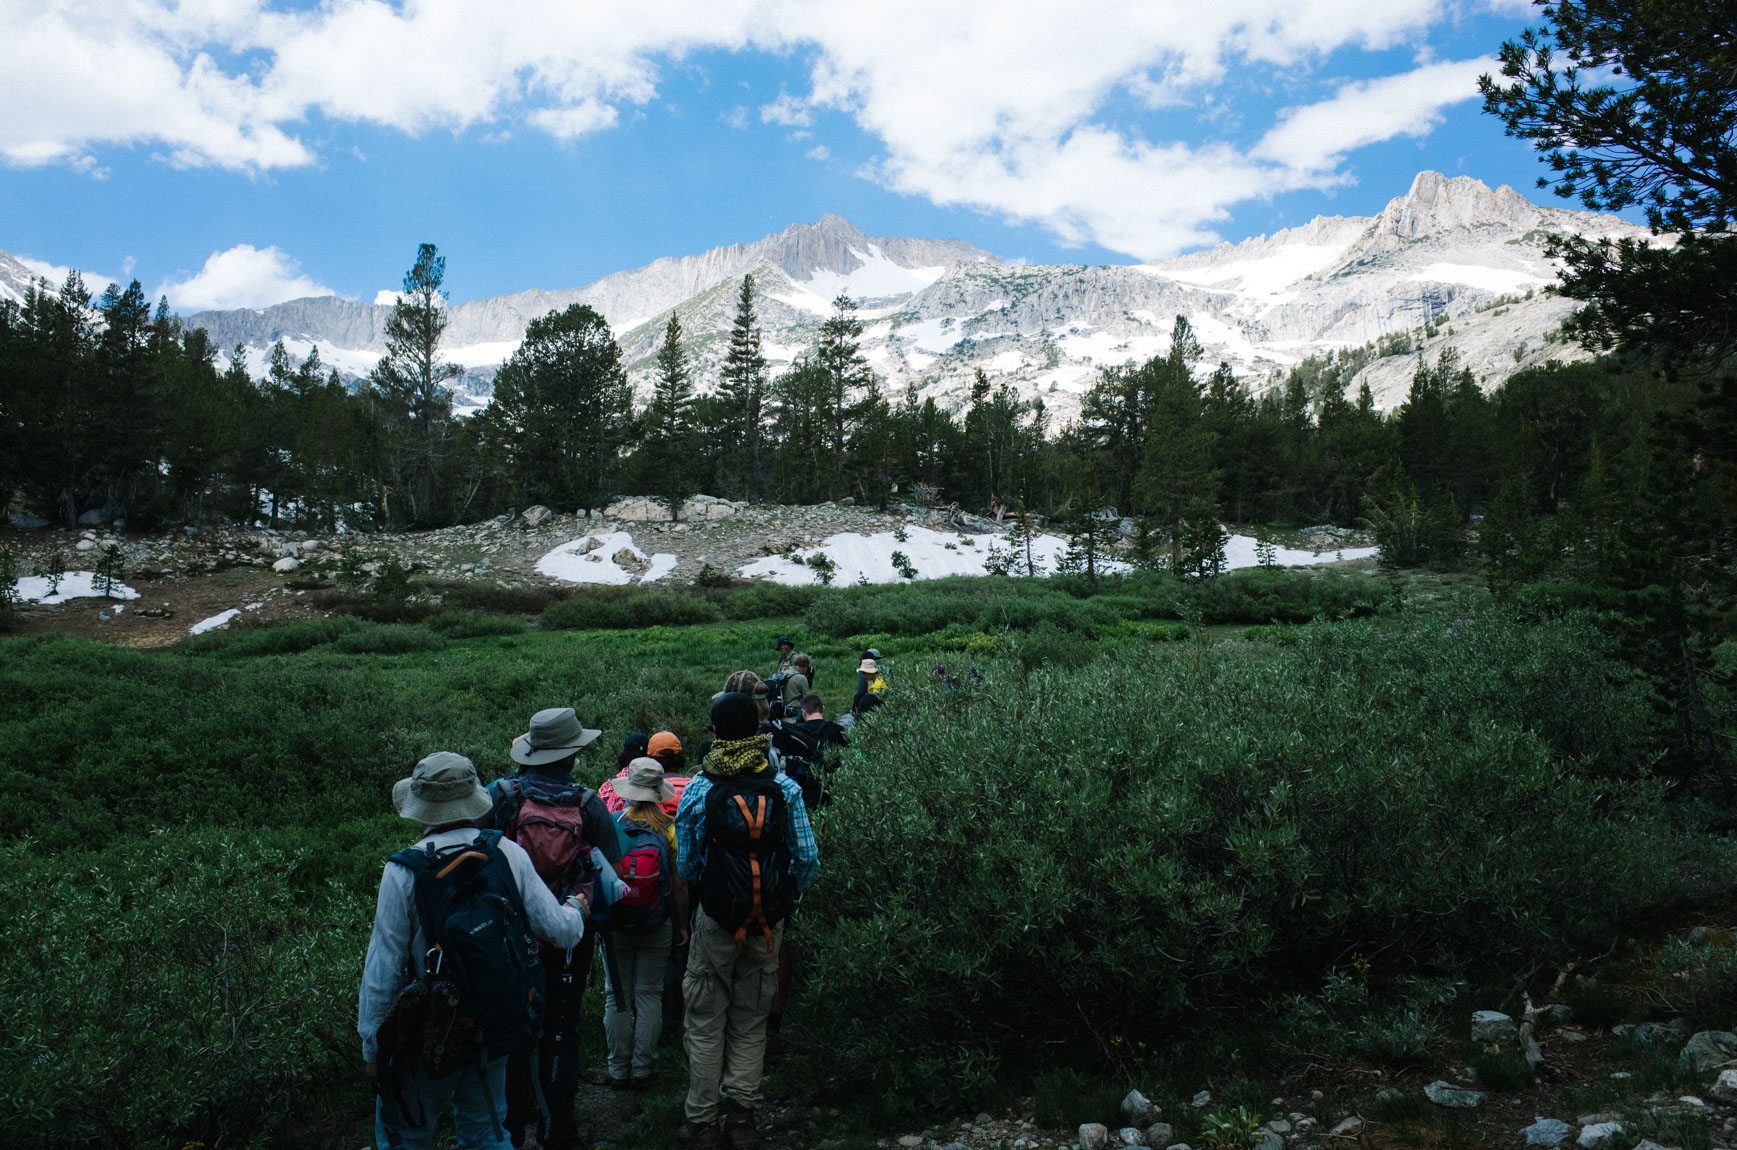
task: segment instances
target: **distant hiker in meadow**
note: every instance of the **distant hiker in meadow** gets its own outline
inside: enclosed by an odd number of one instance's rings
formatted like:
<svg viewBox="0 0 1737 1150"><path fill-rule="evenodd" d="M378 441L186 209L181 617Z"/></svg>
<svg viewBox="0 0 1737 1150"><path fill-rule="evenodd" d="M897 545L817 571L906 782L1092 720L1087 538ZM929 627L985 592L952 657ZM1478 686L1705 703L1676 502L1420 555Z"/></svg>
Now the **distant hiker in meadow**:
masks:
<svg viewBox="0 0 1737 1150"><path fill-rule="evenodd" d="M791 669L783 682L780 718L796 718L800 713L800 701L811 693L812 657L805 653L798 653L791 657Z"/></svg>
<svg viewBox="0 0 1737 1150"><path fill-rule="evenodd" d="M859 698L868 692L881 693L887 689L888 685L879 663L882 657L878 649L870 648L864 651L859 665L857 685L853 698Z"/></svg>
<svg viewBox="0 0 1737 1150"><path fill-rule="evenodd" d="M617 871L625 850L613 819L596 792L576 781L571 772L579 752L602 733L582 727L572 708L550 708L533 714L526 732L512 741L508 754L521 766L514 775L495 781L488 790L495 804L481 825L503 829L507 838L524 847L545 887L560 897L579 891L598 910L621 891ZM574 1106L580 1074L579 1015L592 960L592 939L587 937L581 945L542 947L541 959L549 974L548 996L542 1014L541 1039L516 1050L509 1065L506 1125L515 1147L523 1146L525 1128L535 1111L542 1109L540 1141L545 1150L571 1150L577 1140Z"/></svg>
<svg viewBox="0 0 1737 1150"><path fill-rule="evenodd" d="M687 944L688 886L676 870L677 844L673 824L674 789L666 780L661 762L644 756L631 763L625 780L617 781L616 792L627 804L615 817L629 848L619 869L626 891L609 909L609 924L601 934L607 980L605 1027L609 1049L608 1074L612 1088L643 1090L650 1086L662 1027L666 970L673 946Z"/></svg>
<svg viewBox="0 0 1737 1150"><path fill-rule="evenodd" d="M788 636L780 636L776 645L776 649L779 655L779 661L774 670L774 675L780 674L790 671L796 650L793 639Z"/></svg>
<svg viewBox="0 0 1737 1150"><path fill-rule="evenodd" d="M392 788L398 814L425 827L417 844L392 856L383 873L359 997L358 1024L367 1071L377 1084L376 1139L379 1150L427 1150L437 1118L451 1101L459 1146L465 1150L506 1150L512 1144L504 1125L508 1057L536 1035L546 984L539 954L577 947L585 940L585 895L571 891L561 903L540 878L530 854L502 834L479 826L494 806L469 759L453 753L437 751Z"/></svg>
<svg viewBox="0 0 1737 1150"><path fill-rule="evenodd" d="M755 1115L760 1105L768 1016L778 989L778 970L785 923L798 896L809 887L819 868L819 852L797 783L769 769L767 735L760 733L760 710L748 696L729 691L713 703L711 727L716 739L684 794L676 819L678 870L698 892L684 984L686 1043L691 1079L678 1139L690 1146L711 1148L727 1141L732 1150L748 1150L755 1145Z"/></svg>

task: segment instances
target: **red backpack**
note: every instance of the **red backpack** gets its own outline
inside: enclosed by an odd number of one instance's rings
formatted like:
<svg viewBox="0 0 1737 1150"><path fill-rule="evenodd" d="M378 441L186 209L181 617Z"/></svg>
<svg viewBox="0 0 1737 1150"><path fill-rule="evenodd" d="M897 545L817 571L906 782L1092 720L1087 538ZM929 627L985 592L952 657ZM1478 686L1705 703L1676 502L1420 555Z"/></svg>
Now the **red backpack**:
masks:
<svg viewBox="0 0 1737 1150"><path fill-rule="evenodd" d="M646 822L626 819L618 814L617 821L621 832L631 845L615 868L626 889L609 908L609 924L612 929L633 931L655 929L667 921L672 889L667 853L668 841L663 833L653 830Z"/></svg>
<svg viewBox="0 0 1737 1150"><path fill-rule="evenodd" d="M507 792L519 799L516 811L506 824L505 835L526 851L538 875L559 901L581 890L591 898L594 870L584 832L582 807L593 792L582 786L565 787L557 790L526 786L522 778L507 780Z"/></svg>

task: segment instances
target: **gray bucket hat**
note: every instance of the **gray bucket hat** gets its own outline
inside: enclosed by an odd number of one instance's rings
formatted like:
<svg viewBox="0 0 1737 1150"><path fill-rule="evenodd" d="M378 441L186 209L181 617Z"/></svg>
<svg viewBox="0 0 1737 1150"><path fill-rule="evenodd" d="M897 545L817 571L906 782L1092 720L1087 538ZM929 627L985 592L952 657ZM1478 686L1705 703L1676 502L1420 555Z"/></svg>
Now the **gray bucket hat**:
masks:
<svg viewBox="0 0 1737 1150"><path fill-rule="evenodd" d="M394 806L402 817L428 826L477 818L489 811L494 802L480 784L473 764L468 758L455 753L442 751L430 755L417 763L411 776L396 783L392 791Z"/></svg>
<svg viewBox="0 0 1737 1150"><path fill-rule="evenodd" d="M633 760L628 764L626 781L616 783L615 792L618 797L628 802L648 802L663 803L675 798L674 788L664 779L664 767L658 760L648 757L640 757Z"/></svg>
<svg viewBox="0 0 1737 1150"><path fill-rule="evenodd" d="M524 765L534 766L556 762L568 757L600 736L601 731L583 728L572 708L549 708L532 715L528 731L514 739L509 753L513 760Z"/></svg>

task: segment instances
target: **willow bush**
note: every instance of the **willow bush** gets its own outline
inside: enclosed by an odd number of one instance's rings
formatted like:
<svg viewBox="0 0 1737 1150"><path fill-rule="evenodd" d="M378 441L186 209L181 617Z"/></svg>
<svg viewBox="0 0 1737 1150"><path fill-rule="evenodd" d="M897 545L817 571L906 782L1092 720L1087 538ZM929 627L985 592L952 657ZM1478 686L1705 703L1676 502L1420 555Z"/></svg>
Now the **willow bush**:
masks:
<svg viewBox="0 0 1737 1150"><path fill-rule="evenodd" d="M1079 669L1025 668L1016 658L986 660L982 684L906 683L857 733L818 820L824 867L796 922L815 957L805 996L841 1069L932 1096L982 1084L1023 1052L1084 1038L1139 1037L1159 1049L1173 1044L1174 1028L1217 1025L1286 994L1307 993L1357 955L1377 980L1495 970L1531 957L1569 954L1635 911L1713 890L1737 874L1730 849L1671 827L1647 761L1652 717L1643 686L1611 658L1595 631L1573 621L1525 628L1493 613L1447 620L1407 617L1299 627L1294 644L1122 644Z"/></svg>

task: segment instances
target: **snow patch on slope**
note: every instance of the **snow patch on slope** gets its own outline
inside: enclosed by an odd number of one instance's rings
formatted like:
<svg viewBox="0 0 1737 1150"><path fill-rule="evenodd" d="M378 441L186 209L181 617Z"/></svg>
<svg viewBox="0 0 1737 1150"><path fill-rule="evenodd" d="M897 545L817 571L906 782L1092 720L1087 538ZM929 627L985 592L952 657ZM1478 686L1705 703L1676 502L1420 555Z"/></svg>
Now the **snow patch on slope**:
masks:
<svg viewBox="0 0 1737 1150"><path fill-rule="evenodd" d="M95 588L96 573L87 571L66 572L61 579L57 591L51 594L49 578L35 576L26 576L16 580L15 587L20 601L47 604L59 604L75 598L105 597L104 593ZM121 600L139 599L139 592L132 588L116 582L106 597Z"/></svg>
<svg viewBox="0 0 1737 1150"><path fill-rule="evenodd" d="M943 266L907 268L884 255L877 246L870 244L867 251L852 247L848 250L863 265L850 272L840 273L824 269L816 270L801 286L829 302L842 292L856 300L880 298L913 293L929 287L947 271Z"/></svg>
<svg viewBox="0 0 1737 1150"><path fill-rule="evenodd" d="M1410 282L1440 282L1460 284L1502 294L1518 294L1529 288L1536 288L1550 281L1524 270L1497 268L1481 265L1438 262L1423 267L1409 277Z"/></svg>

